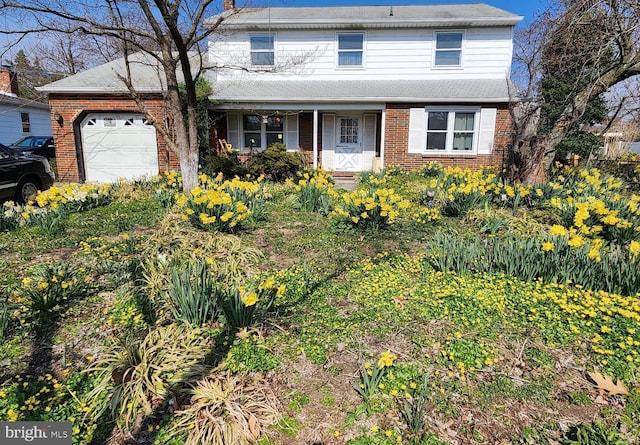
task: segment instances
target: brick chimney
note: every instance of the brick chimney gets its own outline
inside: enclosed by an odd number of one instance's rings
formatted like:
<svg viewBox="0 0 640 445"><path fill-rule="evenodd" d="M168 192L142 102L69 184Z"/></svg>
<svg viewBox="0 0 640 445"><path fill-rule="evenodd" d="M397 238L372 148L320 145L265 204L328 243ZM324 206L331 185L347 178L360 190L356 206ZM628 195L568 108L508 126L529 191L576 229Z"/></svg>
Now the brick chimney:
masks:
<svg viewBox="0 0 640 445"><path fill-rule="evenodd" d="M224 11L235 9L235 0L224 0Z"/></svg>
<svg viewBox="0 0 640 445"><path fill-rule="evenodd" d="M4 66L0 66L0 94L10 95L14 96L18 96L19 91L16 73L11 70L11 67L2 65Z"/></svg>

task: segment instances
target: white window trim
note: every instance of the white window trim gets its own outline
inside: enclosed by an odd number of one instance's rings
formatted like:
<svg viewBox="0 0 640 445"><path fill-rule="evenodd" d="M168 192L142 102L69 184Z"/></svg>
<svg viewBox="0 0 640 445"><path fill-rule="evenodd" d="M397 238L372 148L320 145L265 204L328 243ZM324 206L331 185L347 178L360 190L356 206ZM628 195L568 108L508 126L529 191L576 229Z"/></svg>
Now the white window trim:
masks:
<svg viewBox="0 0 640 445"><path fill-rule="evenodd" d="M464 61L464 57L466 44L466 30L461 30L452 29L450 30L435 31L433 34L433 45L432 64L432 68L437 70L458 69L463 69ZM436 55L438 51L448 51L446 50L437 50L437 38L438 34L446 34L448 33L462 33L461 45L459 50L460 52L460 63L457 65L436 65Z"/></svg>
<svg viewBox="0 0 640 445"><path fill-rule="evenodd" d="M425 131L428 134L428 112L449 112L446 135L445 150L428 150L426 147L427 136L425 133L425 140L424 153L429 155L460 156L478 155L478 148L480 132L480 127L481 107L425 107L426 120ZM469 113L474 112L473 145L471 150L453 150L453 142L455 115L456 112Z"/></svg>
<svg viewBox="0 0 640 445"><path fill-rule="evenodd" d="M277 34L273 32L252 32L248 34L248 39L249 65L251 67L275 67L277 62L277 55L276 51L277 43ZM272 37L273 41L273 50L252 50L251 45L251 38L255 36L256 37L262 37L266 36L268 37ZM260 65L252 63L252 53L268 53L273 52L273 56L274 62L272 65Z"/></svg>
<svg viewBox="0 0 640 445"><path fill-rule="evenodd" d="M366 63L366 57L367 37L366 32L362 31L346 31L342 32L335 32L335 68L339 70L361 70L365 69ZM362 35L363 40L362 43L362 65L339 65L339 53L341 52L339 48L339 35L347 35L349 34Z"/></svg>

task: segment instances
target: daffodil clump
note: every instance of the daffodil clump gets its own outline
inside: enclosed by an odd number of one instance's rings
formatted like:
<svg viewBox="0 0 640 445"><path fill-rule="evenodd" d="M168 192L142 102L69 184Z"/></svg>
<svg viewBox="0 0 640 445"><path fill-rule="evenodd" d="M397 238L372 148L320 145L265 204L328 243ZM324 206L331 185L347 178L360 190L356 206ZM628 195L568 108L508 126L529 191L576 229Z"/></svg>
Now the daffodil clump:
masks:
<svg viewBox="0 0 640 445"><path fill-rule="evenodd" d="M590 239L581 235L574 229L568 230L560 225L553 225L548 234L540 234L527 237L513 234L500 237L483 237L479 235L469 235L463 236L451 233L437 232L428 242L426 260L430 267L442 272L454 272L458 274L500 272L526 281L541 280L548 283L571 283L593 290L602 290L628 295L634 295L640 291L640 271L637 267L639 263L640 243L633 241L626 246L604 243L602 239Z"/></svg>
<svg viewBox="0 0 640 445"><path fill-rule="evenodd" d="M73 299L83 296L86 292L90 279L84 268L78 268L68 263L43 264L35 268L33 272L22 279L21 286L12 293L12 302L20 306L20 312L30 317L44 316L50 312L60 310Z"/></svg>
<svg viewBox="0 0 640 445"><path fill-rule="evenodd" d="M231 287L220 303L226 320L230 328L235 329L247 328L256 324L263 320L266 315L272 308L276 300L284 297L287 287L283 284L277 284L275 277L270 276L261 280L255 285L252 283L246 286Z"/></svg>
<svg viewBox="0 0 640 445"><path fill-rule="evenodd" d="M266 196L261 178L255 181L244 181L237 177L231 180L223 180L221 173L215 179L202 174L199 175L200 185L187 194L176 194L176 202L182 211L182 217L184 221L188 221L195 227L202 230L227 232L228 233L236 231L245 223L252 219L257 220L262 214Z"/></svg>
<svg viewBox="0 0 640 445"><path fill-rule="evenodd" d="M59 186L53 186L45 191L39 191L35 199L36 203L39 208L47 208L55 210L63 206L66 211L71 212L84 211L106 205L111 202L111 194L113 190L113 186L107 183L103 184L96 184L90 183L80 184L70 183Z"/></svg>
<svg viewBox="0 0 640 445"><path fill-rule="evenodd" d="M438 182L437 186L442 197L442 213L447 216L454 217L462 216L470 210L490 201L494 195L499 193L500 185L496 180L496 175L492 173L487 173L482 170L475 170L447 167L444 171L444 175Z"/></svg>
<svg viewBox="0 0 640 445"><path fill-rule="evenodd" d="M397 359L397 355L393 354L390 350L388 350L381 353L378 358L377 362L373 363L369 361L364 362L360 371L360 378L355 387L356 390L365 401L368 401L373 395L377 391L384 389L383 379Z"/></svg>
<svg viewBox="0 0 640 445"><path fill-rule="evenodd" d="M177 171L163 171L159 175L152 178L152 182L155 186L155 199L165 208L171 207L175 202L176 193L182 188L182 177Z"/></svg>
<svg viewBox="0 0 640 445"><path fill-rule="evenodd" d="M380 229L392 224L400 217L404 215L411 206L410 201L399 194L393 189L382 188L376 189L365 189L359 188L350 193L342 195L342 200L334 208L332 212L333 216L357 228L373 228Z"/></svg>
<svg viewBox="0 0 640 445"><path fill-rule="evenodd" d="M335 191L333 179L329 173L322 169L312 170L307 169L303 172L298 172L295 180L291 179L287 179L286 183L294 185L297 193L301 209L305 211L329 213L331 200L337 197L338 193Z"/></svg>
<svg viewBox="0 0 640 445"><path fill-rule="evenodd" d="M113 188L110 184L80 184L70 183L59 186L55 185L45 191L39 191L34 200L22 205L9 201L2 204L0 219L0 231L8 231L13 230L20 226L49 224L52 218L61 217L72 212L84 211L109 204Z"/></svg>

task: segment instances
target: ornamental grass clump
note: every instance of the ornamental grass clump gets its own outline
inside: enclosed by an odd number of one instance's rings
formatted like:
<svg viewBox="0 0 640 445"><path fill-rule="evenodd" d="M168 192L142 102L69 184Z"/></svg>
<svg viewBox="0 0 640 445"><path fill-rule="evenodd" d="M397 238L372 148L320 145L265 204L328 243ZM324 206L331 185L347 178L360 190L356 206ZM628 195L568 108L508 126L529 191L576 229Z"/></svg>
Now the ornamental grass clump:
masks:
<svg viewBox="0 0 640 445"><path fill-rule="evenodd" d="M247 222L260 220L264 215L264 204L266 196L260 177L257 181L244 181L236 177L230 181L222 181L222 175L215 178L210 178L201 173L200 178L200 186L196 187L186 195L180 193L176 197L176 201L182 212L183 220L188 221L195 227L202 230L224 232L229 233L237 231Z"/></svg>
<svg viewBox="0 0 640 445"><path fill-rule="evenodd" d="M379 188L381 189L357 189L352 192L342 196L342 201L335 206L331 214L338 219L354 227L361 229L381 229L393 223L407 211L411 206L410 201L404 198L393 189Z"/></svg>
<svg viewBox="0 0 640 445"><path fill-rule="evenodd" d="M276 398L267 388L267 384L256 376L235 375L228 373L212 373L196 383L188 392L190 400L186 408L176 413L177 421L171 431L171 435L186 435L185 445L199 445L203 444L218 445L234 444L245 445L256 443L265 428L277 420Z"/></svg>
<svg viewBox="0 0 640 445"><path fill-rule="evenodd" d="M140 412L149 415L171 398L185 391L188 385L200 379L206 372L205 358L210 351L209 341L199 329L194 329L182 324L173 324L152 329L142 340L132 337L113 338L111 346L84 372L97 375L97 383L87 395L86 400L93 418L99 418L105 412L128 428L134 426Z"/></svg>
<svg viewBox="0 0 640 445"><path fill-rule="evenodd" d="M295 185L295 189L298 194L298 201L302 210L310 212L317 212L325 214L329 213L332 199L338 196L334 188L334 182L330 174L322 169L314 170L307 170L298 173L296 180L288 179L287 181Z"/></svg>

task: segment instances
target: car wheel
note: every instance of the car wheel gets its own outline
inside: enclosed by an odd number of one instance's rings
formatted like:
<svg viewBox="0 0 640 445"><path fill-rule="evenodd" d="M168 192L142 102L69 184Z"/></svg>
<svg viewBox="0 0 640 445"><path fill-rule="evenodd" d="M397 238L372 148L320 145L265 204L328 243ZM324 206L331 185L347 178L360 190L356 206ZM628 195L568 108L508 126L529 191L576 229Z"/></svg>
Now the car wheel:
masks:
<svg viewBox="0 0 640 445"><path fill-rule="evenodd" d="M25 179L19 183L16 192L16 201L22 203L26 203L30 200L34 199L41 187L39 185L36 180L32 179Z"/></svg>

